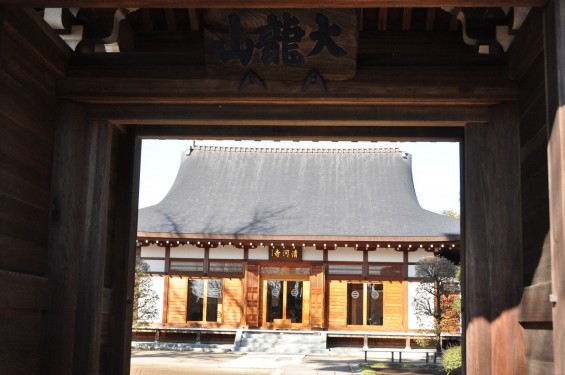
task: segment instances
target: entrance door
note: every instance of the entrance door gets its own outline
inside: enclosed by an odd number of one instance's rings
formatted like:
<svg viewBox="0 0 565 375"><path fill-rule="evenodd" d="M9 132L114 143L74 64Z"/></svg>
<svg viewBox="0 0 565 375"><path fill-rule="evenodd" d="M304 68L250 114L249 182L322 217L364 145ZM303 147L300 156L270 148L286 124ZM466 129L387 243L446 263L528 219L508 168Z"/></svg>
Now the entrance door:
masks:
<svg viewBox="0 0 565 375"><path fill-rule="evenodd" d="M304 300L305 302L305 290L308 286L308 282L300 280L265 280L263 284L263 293L264 297L263 308L263 319L264 325L272 326L276 319L290 320L292 326L300 327L305 319Z"/></svg>

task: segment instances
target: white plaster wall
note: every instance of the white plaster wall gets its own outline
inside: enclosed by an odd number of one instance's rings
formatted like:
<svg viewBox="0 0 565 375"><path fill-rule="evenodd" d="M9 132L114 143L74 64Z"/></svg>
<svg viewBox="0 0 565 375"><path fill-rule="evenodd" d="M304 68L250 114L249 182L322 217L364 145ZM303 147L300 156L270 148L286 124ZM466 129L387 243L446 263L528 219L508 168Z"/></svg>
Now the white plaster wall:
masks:
<svg viewBox="0 0 565 375"><path fill-rule="evenodd" d="M368 262L403 262L403 252L399 251L395 251L394 249L390 248L378 248L374 251L368 251Z"/></svg>
<svg viewBox="0 0 565 375"><path fill-rule="evenodd" d="M214 248L210 249L209 254L209 259L233 259L242 260L244 255L244 250L237 248L233 246L219 246L218 248ZM248 251L253 251L252 249Z"/></svg>
<svg viewBox="0 0 565 375"><path fill-rule="evenodd" d="M249 249L248 254L248 259L251 260L268 260L269 258L269 249L266 247L259 247L255 249Z"/></svg>
<svg viewBox="0 0 565 375"><path fill-rule="evenodd" d="M204 259L204 248L199 248L193 245L184 245L180 246L171 248L170 255L171 258L187 258Z"/></svg>
<svg viewBox="0 0 565 375"><path fill-rule="evenodd" d="M304 247L302 251L302 259L305 261L323 261L323 251L318 250L313 247Z"/></svg>
<svg viewBox="0 0 565 375"><path fill-rule="evenodd" d="M141 247L141 257L165 257L165 248L161 247L159 247L156 245L152 245L145 247Z"/></svg>
<svg viewBox="0 0 565 375"><path fill-rule="evenodd" d="M433 252L428 252L423 249L416 250L418 251L408 253L408 260L410 263L414 263L419 261L424 258L428 257L432 257L434 256Z"/></svg>
<svg viewBox="0 0 565 375"><path fill-rule="evenodd" d="M434 318L430 317L424 321L422 326L420 326L417 318L414 311L413 305L413 301L416 295L416 288L421 283L417 282L409 282L408 285L408 329L433 329L433 319ZM429 302L431 302L433 307L433 299Z"/></svg>
<svg viewBox="0 0 565 375"><path fill-rule="evenodd" d="M144 262L146 262L149 266L149 272L164 272L165 270L165 260L146 260L145 258Z"/></svg>
<svg viewBox="0 0 565 375"><path fill-rule="evenodd" d="M343 248L339 248L336 250L332 250L328 251L328 261L354 261L363 262L363 251L358 251L353 248L347 247L349 248Z"/></svg>
<svg viewBox="0 0 565 375"><path fill-rule="evenodd" d="M145 321L151 323L161 323L162 321L163 308L164 286L164 277L154 276L150 276L151 282L151 288L157 295L159 297L157 301L155 306L157 309L157 316L151 321Z"/></svg>
<svg viewBox="0 0 565 375"><path fill-rule="evenodd" d="M416 265L408 265L408 277L416 277Z"/></svg>

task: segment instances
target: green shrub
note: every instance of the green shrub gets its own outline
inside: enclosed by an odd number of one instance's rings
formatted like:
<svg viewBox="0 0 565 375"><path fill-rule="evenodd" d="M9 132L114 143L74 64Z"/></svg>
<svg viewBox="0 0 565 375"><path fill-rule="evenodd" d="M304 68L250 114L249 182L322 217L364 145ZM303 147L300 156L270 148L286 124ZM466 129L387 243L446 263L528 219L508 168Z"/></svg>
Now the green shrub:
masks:
<svg viewBox="0 0 565 375"><path fill-rule="evenodd" d="M461 345L455 345L450 347L444 352L443 357L443 365L445 370L448 375L453 371L462 367L462 362Z"/></svg>

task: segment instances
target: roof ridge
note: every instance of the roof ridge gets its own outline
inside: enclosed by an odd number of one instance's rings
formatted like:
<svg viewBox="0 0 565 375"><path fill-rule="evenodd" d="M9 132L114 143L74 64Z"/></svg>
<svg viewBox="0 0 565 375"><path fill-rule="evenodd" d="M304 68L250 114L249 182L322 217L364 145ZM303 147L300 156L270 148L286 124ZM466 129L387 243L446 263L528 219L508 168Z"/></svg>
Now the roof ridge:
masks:
<svg viewBox="0 0 565 375"><path fill-rule="evenodd" d="M195 145L192 151L199 150L199 151L238 152L276 153L402 153L401 149L397 147L362 148L294 148L272 147L225 146L203 146Z"/></svg>

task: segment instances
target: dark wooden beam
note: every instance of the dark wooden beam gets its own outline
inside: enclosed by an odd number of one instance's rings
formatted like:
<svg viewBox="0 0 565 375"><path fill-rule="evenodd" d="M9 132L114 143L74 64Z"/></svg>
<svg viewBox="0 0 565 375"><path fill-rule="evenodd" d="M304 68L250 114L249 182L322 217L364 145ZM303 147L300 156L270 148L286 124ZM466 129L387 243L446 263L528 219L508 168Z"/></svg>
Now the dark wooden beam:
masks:
<svg viewBox="0 0 565 375"><path fill-rule="evenodd" d="M486 105L516 100L518 96L517 82L508 80L505 68L476 68L472 67L452 68L423 68L416 71L411 68L364 67L358 69L354 80L327 82L327 93L314 87L306 91L302 90L302 76L296 81L272 81L267 77L263 77L267 89L253 85L239 92L240 81L206 78L206 71L201 68L164 67L157 72L131 67L110 69L76 69L69 72L67 78L60 80L57 92L59 97L85 103L114 104L120 103L141 104L215 104L220 105L239 104L311 105L319 104L328 105Z"/></svg>
<svg viewBox="0 0 565 375"><path fill-rule="evenodd" d="M360 67L395 66L410 66L420 68L424 66L442 66L461 67L465 66L484 67L507 66L506 56L491 54L477 54L475 48L464 43L460 32L452 31L438 31L434 32L412 31L408 33L400 31L364 31L359 33L358 63Z"/></svg>
<svg viewBox="0 0 565 375"><path fill-rule="evenodd" d="M487 122L489 118L489 106L479 106L475 107L463 106L434 107L426 106L395 107L377 106L304 106L292 108L274 105L268 106L230 106L207 105L177 106L111 105L89 105L88 114L91 118L107 119L118 125L194 125L215 126L223 125L251 127L265 125L295 127L306 126L323 129L334 127L372 127L376 126L395 127L413 126L426 127L462 127L468 122Z"/></svg>
<svg viewBox="0 0 565 375"><path fill-rule="evenodd" d="M520 79L527 71L531 66L539 54L543 52L544 39L543 36L543 18L544 10L535 8L531 10L508 50L507 54L508 58L508 74L511 79Z"/></svg>
<svg viewBox="0 0 565 375"><path fill-rule="evenodd" d="M414 7L412 8L445 7L541 7L546 5L547 0L432 0L327 0L322 3L318 4L301 0L282 0L275 3L269 0L224 0L216 2L205 0L170 0L165 3L159 0L91 0L88 4L88 8L125 8L129 7L152 8L162 8L165 4L169 8L310 8L314 7L333 8L364 8L374 7L397 8ZM6 5L24 7L48 7L79 8L84 6L84 1L80 0L1 0L0 5Z"/></svg>
<svg viewBox="0 0 565 375"><path fill-rule="evenodd" d="M459 32L439 31L434 32L414 31L407 33L399 31L361 31L359 35L358 58L358 64L363 67L368 66L415 66L419 68L423 66L449 66L453 67L472 66L478 67L483 66L506 66L507 62L505 55L495 55L477 54L474 48L464 43ZM162 66L164 70L170 65L185 66L204 66L204 39L202 31L176 31L178 32L156 33L137 32L135 36L135 52L122 52L118 54L104 53L76 53L72 56L71 65L77 68L97 67L106 69L111 66ZM520 49L520 54L529 51L538 46L528 46L525 50Z"/></svg>
<svg viewBox="0 0 565 375"><path fill-rule="evenodd" d="M552 287L551 298L553 307L552 311L553 319L554 373L562 375L565 371L565 309L565 166L565 5L565 0L555 0L550 2L545 14L544 22L545 50L546 64L547 114L549 133L548 158L550 214L550 236L552 275Z"/></svg>
<svg viewBox="0 0 565 375"><path fill-rule="evenodd" d="M519 304L521 295L522 277L520 190L515 187L520 186L519 127L517 106L512 102L492 107L492 116L490 124L470 124L465 129L464 163L465 195L464 263L465 303L466 371L470 374L525 374L525 351L522 330L518 321Z"/></svg>
<svg viewBox="0 0 565 375"><path fill-rule="evenodd" d="M339 140L362 141L460 141L463 136L463 128L403 127L390 128L384 127L321 127L295 126L291 127L279 126L176 126L172 127L162 126L137 126L137 134L144 138L195 139L258 139L281 140L328 140L332 141Z"/></svg>

